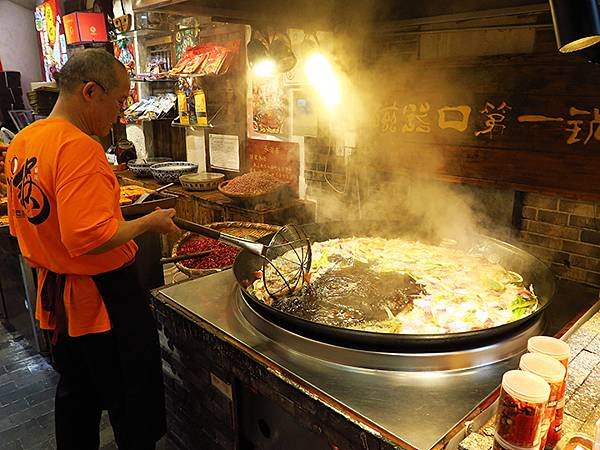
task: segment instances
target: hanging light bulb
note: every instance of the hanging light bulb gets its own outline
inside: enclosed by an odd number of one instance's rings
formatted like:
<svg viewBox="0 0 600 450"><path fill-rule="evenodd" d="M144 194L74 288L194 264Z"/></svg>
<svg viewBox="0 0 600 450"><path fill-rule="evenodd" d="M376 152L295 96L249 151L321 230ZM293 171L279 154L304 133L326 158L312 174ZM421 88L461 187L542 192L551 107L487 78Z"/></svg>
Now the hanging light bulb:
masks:
<svg viewBox="0 0 600 450"><path fill-rule="evenodd" d="M339 105L341 101L341 91L339 79L336 75L333 67L327 58L322 53L318 52L309 56L305 64L305 72L309 82L319 93L324 104L328 109L332 109Z"/></svg>
<svg viewBox="0 0 600 450"><path fill-rule="evenodd" d="M321 52L319 41L315 32L305 32L304 39L300 46L300 54L304 62L304 69L308 81L319 94L322 102L328 110L332 110L341 103L341 92L340 83L333 66L326 56Z"/></svg>
<svg viewBox="0 0 600 450"><path fill-rule="evenodd" d="M253 73L256 77L263 78L267 78L275 76L277 66L273 58L267 57L261 60L256 62L252 69Z"/></svg>
<svg viewBox="0 0 600 450"><path fill-rule="evenodd" d="M600 42L600 12L596 0L549 0L550 6L558 48L560 52L565 53L581 50Z"/></svg>

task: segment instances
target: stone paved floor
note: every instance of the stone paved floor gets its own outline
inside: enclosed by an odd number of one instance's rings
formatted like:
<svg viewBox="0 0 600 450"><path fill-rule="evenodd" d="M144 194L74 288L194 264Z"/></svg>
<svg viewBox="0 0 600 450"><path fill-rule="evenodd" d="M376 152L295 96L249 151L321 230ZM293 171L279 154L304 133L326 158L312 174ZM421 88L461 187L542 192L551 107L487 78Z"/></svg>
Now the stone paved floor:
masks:
<svg viewBox="0 0 600 450"><path fill-rule="evenodd" d="M54 396L58 375L44 357L36 353L22 336L9 330L0 322L0 450L38 450L55 449L54 432ZM108 418L105 412L101 421L100 444L102 450L117 450ZM157 450L174 450L173 445L163 438L157 446Z"/></svg>

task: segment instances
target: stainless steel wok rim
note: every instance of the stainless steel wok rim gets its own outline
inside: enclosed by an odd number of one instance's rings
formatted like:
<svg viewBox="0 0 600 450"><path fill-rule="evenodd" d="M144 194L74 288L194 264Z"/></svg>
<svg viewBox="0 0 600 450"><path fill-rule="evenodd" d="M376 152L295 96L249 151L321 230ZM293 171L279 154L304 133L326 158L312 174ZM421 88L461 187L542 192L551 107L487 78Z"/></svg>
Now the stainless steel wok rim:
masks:
<svg viewBox="0 0 600 450"><path fill-rule="evenodd" d="M381 351L386 350L396 351L404 349L412 353L424 353L429 345L437 352L461 351L467 348L480 347L496 342L502 337L507 339L529 327L540 318L554 296L556 289L554 277L544 263L526 251L510 243L487 236L480 235L468 240L477 248L485 249L489 245L490 255L496 254L500 260L515 262L507 265L507 269L520 271L527 280L540 288L537 293L541 303L540 307L530 315L508 323L489 328L452 333L434 334L401 334L356 330L322 324L291 315L270 306L253 296L244 285L244 281L252 279L253 269L251 257L243 252L239 254L234 265L234 270L244 301L266 320L308 338L335 345L347 346L357 349ZM362 233L357 232L356 223L351 223L349 229L353 229L352 236L348 235L348 229L343 229L344 223L336 222L306 225L306 233L313 239L321 241L337 237L342 238L368 236L377 236L380 228L374 225L378 222L368 221L362 223L365 227ZM413 232L395 226L392 235L388 235L391 225L385 222L383 233L378 235L387 238L400 237L419 239Z"/></svg>
<svg viewBox="0 0 600 450"><path fill-rule="evenodd" d="M442 372L447 373L467 370L484 366L508 359L525 351L528 338L542 333L544 326L541 316L527 327L513 334L510 339L500 338L497 342L476 347L453 351L423 352L389 351L368 350L338 345L309 337L287 329L262 316L260 312L254 309L238 288L235 303L235 313L238 319L242 318L258 332L271 341L289 351L290 349L312 357L326 363L342 365L362 370L380 370L398 372Z"/></svg>
<svg viewBox="0 0 600 450"><path fill-rule="evenodd" d="M376 332L365 330L355 330L348 328L344 328L331 325L326 325L304 319L299 317L295 317L296 321L304 323L308 326L312 326L317 325L329 328L333 330L346 331L351 330L367 337L387 339L400 338L409 341L428 341L433 342L450 339L459 340L476 336L481 330L499 330L506 326L509 326L517 328L531 321L535 321L533 315L529 315L520 319L496 326L485 329L451 333L429 334L393 333ZM248 304L246 297L250 295L244 289L240 287L239 291L245 302L250 307L255 310L252 306ZM534 312L537 317L549 306L550 300ZM270 322L268 318L263 318ZM261 314L257 310L257 314Z"/></svg>

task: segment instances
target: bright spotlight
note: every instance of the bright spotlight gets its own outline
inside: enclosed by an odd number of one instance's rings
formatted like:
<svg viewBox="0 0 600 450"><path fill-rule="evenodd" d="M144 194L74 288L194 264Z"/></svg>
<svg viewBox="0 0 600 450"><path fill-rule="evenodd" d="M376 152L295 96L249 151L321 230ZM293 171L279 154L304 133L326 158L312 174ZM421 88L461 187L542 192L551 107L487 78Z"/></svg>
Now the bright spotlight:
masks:
<svg viewBox="0 0 600 450"><path fill-rule="evenodd" d="M275 61L271 58L265 58L255 63L253 69L252 69L255 76L262 78L272 77L275 75L276 67Z"/></svg>
<svg viewBox="0 0 600 450"><path fill-rule="evenodd" d="M320 53L314 53L308 57L305 66L305 72L310 83L319 93L323 102L327 108L332 109L340 104L341 98L341 93L340 84L332 65L324 55Z"/></svg>

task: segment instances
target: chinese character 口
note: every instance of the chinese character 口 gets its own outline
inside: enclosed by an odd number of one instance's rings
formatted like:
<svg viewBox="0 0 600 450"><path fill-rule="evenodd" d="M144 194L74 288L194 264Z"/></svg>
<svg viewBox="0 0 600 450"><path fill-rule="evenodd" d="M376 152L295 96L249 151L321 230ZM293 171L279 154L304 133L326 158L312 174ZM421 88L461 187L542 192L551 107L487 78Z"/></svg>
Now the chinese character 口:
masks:
<svg viewBox="0 0 600 450"><path fill-rule="evenodd" d="M438 125L440 129L445 129L450 128L462 132L466 130L468 126L468 122L472 108L466 105L461 105L459 106L445 106L439 109L438 110Z"/></svg>

